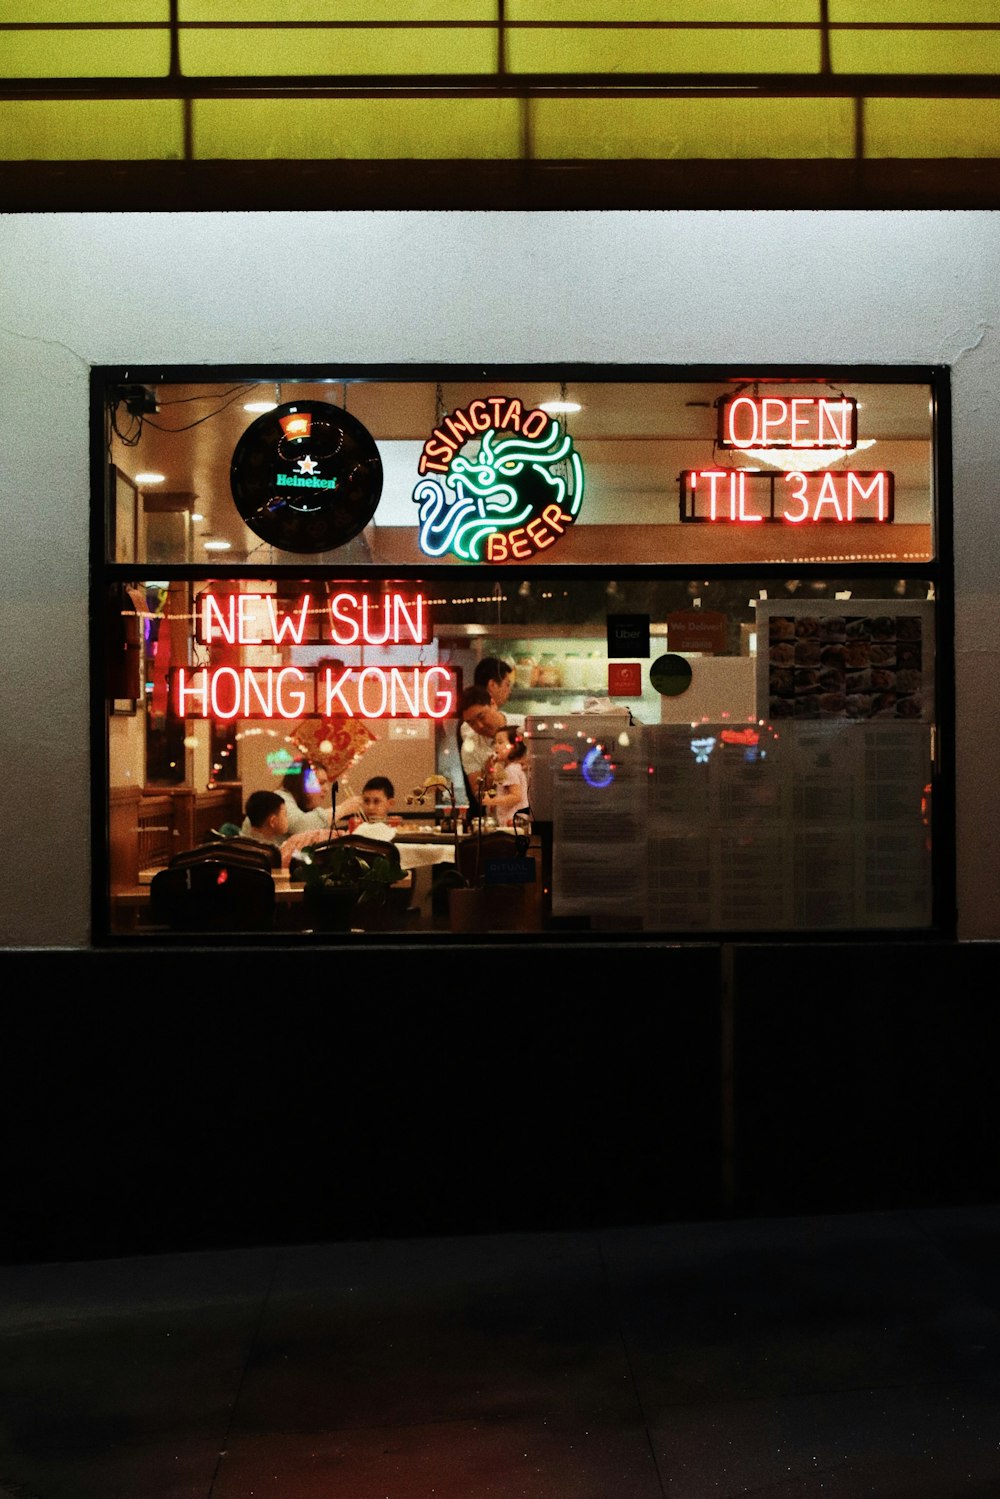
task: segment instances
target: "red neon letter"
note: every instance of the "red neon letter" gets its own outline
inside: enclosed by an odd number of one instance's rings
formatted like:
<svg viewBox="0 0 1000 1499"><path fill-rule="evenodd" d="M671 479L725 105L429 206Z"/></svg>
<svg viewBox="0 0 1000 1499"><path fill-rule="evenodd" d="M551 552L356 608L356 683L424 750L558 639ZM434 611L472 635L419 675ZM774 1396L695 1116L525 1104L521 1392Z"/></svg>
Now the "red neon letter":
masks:
<svg viewBox="0 0 1000 1499"><path fill-rule="evenodd" d="M331 600L329 606L331 621L331 635L334 642L341 645L354 644L359 640L360 632L356 617L349 617L345 611L349 608L352 612L357 610L357 599L348 593L340 593ZM338 623L344 626L344 633L339 633L337 629Z"/></svg>
<svg viewBox="0 0 1000 1499"><path fill-rule="evenodd" d="M355 717L353 709L343 694L343 687L346 686L352 674L351 668L347 668L335 680L332 668L327 667L326 671L325 684L325 702L324 715L328 717L335 711L342 711L348 717ZM334 698L340 706L339 710L334 709Z"/></svg>
<svg viewBox="0 0 1000 1499"><path fill-rule="evenodd" d="M545 430L549 420L548 414L544 412L538 407L529 412L522 422L521 431L524 436L533 440Z"/></svg>
<svg viewBox="0 0 1000 1499"><path fill-rule="evenodd" d="M746 487L747 474L741 470L738 474L739 488L739 502L737 519L741 522L759 522L763 520L763 515L748 512L746 508L747 497L746 492Z"/></svg>
<svg viewBox="0 0 1000 1499"><path fill-rule="evenodd" d="M418 593L410 603L401 595L392 595L393 607L393 642L399 645L403 640L403 625L405 624L408 636L414 643L419 644L424 641L423 596ZM410 612L411 607L416 611L412 616Z"/></svg>
<svg viewBox="0 0 1000 1499"><path fill-rule="evenodd" d="M381 718L386 716L388 703L386 678L383 669L378 667L365 667L360 673L358 681L358 698L359 706L362 716L368 719ZM378 706L377 711L372 711L365 701L365 687L369 681L374 682L379 690Z"/></svg>
<svg viewBox="0 0 1000 1499"><path fill-rule="evenodd" d="M849 404L847 400L832 401L827 398L821 398L819 402L818 446L834 446L847 449L851 446L850 435L848 429ZM829 435L825 435L824 428L829 425Z"/></svg>
<svg viewBox="0 0 1000 1499"><path fill-rule="evenodd" d="M242 703L239 675L233 667L220 667L211 674L209 685L209 693L211 716L221 719L230 719L239 716ZM219 690L224 681L231 690L232 700L230 706L223 706L219 697Z"/></svg>
<svg viewBox="0 0 1000 1499"><path fill-rule="evenodd" d="M809 518L809 509L807 489L807 480L805 474L798 472L791 472L783 476L786 482L798 486L793 496L802 506L802 513L794 516L786 509L783 513L783 519L795 525Z"/></svg>
<svg viewBox="0 0 1000 1499"><path fill-rule="evenodd" d="M195 716L207 716L206 683L206 673L204 667L193 673L190 681L185 667L179 667L177 674L175 691L177 712L180 717ZM187 708L187 701L189 699L200 699L200 707Z"/></svg>
<svg viewBox="0 0 1000 1499"><path fill-rule="evenodd" d="M278 716L291 720L301 718L305 709L305 695L301 685L304 680L302 670L294 667L287 667L280 670L277 675L277 697Z"/></svg>
<svg viewBox="0 0 1000 1499"><path fill-rule="evenodd" d="M231 594L225 601L228 608L228 621L223 614L218 600L212 593L202 593L201 598L202 624L202 634L205 642L210 644L217 633L227 644L234 645L236 641L235 599Z"/></svg>
<svg viewBox="0 0 1000 1499"><path fill-rule="evenodd" d="M791 418L790 447L810 447L810 439L808 433L808 415L812 415L815 403L812 398L796 397L791 400ZM806 408L806 412L800 415L800 408ZM804 433L799 429L805 429Z"/></svg>
<svg viewBox="0 0 1000 1499"><path fill-rule="evenodd" d="M854 520L854 509L855 491L857 491L858 503L872 499L874 492L877 503L877 520L884 521L887 515L885 473L881 472L871 476L871 481L866 489L862 484L860 476L850 471L847 476L847 520Z"/></svg>
<svg viewBox="0 0 1000 1499"><path fill-rule="evenodd" d="M830 472L826 472L823 477L813 514L813 520L819 520L821 508L826 505L832 506L835 513L836 520L842 522L844 517L840 507L840 500L837 493L836 476Z"/></svg>
<svg viewBox="0 0 1000 1499"><path fill-rule="evenodd" d="M269 615L272 640L281 644L289 635L293 643L301 645L311 601L310 595L306 594L300 599L298 608L299 612L297 624L291 614L282 614L280 621L278 620L272 595L266 595Z"/></svg>
<svg viewBox="0 0 1000 1499"><path fill-rule="evenodd" d="M373 605L366 594L361 599L362 613L362 637L365 644L378 645L384 645L389 641L391 620L388 599L384 600L381 606L383 627L381 635L376 635L370 621L370 615Z"/></svg>
<svg viewBox="0 0 1000 1499"><path fill-rule="evenodd" d="M741 448L751 448L755 446L757 441L757 405L749 396L738 396L728 407L726 418L728 428L727 439L733 446ZM749 411L752 421L752 429L748 438L742 438L736 435L736 413L741 406L745 406Z"/></svg>
<svg viewBox="0 0 1000 1499"><path fill-rule="evenodd" d="M765 446L772 440L771 428L780 428L788 419L788 408L785 399L773 397L765 397L762 402L762 439Z"/></svg>
<svg viewBox="0 0 1000 1499"><path fill-rule="evenodd" d="M429 717L437 719L451 716L455 707L455 695L451 687L449 670L440 666L435 666L428 669L424 675L423 684L423 702L425 711ZM437 688L433 685L440 679L442 687Z"/></svg>

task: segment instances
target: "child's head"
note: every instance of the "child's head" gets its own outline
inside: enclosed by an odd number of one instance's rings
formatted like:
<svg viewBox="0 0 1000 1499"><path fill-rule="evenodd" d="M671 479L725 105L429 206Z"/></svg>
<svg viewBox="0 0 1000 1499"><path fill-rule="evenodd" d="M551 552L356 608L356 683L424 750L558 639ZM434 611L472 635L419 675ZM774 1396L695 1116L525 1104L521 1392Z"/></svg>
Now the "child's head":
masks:
<svg viewBox="0 0 1000 1499"><path fill-rule="evenodd" d="M383 820L389 816L395 796L394 785L387 776L376 776L369 779L365 784L362 791L362 802L367 819L371 821Z"/></svg>
<svg viewBox="0 0 1000 1499"><path fill-rule="evenodd" d="M526 743L516 727L508 725L497 729L494 736L494 746L496 754L504 761L522 759L526 753Z"/></svg>
<svg viewBox="0 0 1000 1499"><path fill-rule="evenodd" d="M278 793L266 790L259 790L249 796L246 803L245 814L253 831L275 838L287 836L288 831L288 812L286 803Z"/></svg>

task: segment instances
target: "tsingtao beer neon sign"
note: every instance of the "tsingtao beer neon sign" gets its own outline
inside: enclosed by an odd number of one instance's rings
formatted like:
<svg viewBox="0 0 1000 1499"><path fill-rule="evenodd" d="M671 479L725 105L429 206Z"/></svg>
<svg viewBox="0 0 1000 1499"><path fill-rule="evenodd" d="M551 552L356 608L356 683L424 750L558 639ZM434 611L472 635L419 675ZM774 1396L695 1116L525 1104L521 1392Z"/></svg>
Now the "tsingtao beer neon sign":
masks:
<svg viewBox="0 0 1000 1499"><path fill-rule="evenodd" d="M542 408L524 408L522 401L505 396L479 398L445 416L425 443L417 466L421 479L411 496L419 508L419 545L426 556L439 557L449 552L464 561L498 563L524 560L551 547L563 536L579 515L584 484L582 463L567 432ZM475 454L462 452L467 442L479 442Z"/></svg>
<svg viewBox="0 0 1000 1499"><path fill-rule="evenodd" d="M461 688L459 672L439 664L408 666L369 664L357 667L331 663L308 668L291 665L268 667L225 665L177 668L172 685L174 708L181 717L226 720L260 718L294 720L311 717L442 719L454 715ZM326 641L338 646L377 646L425 644L431 636L426 601L421 594L388 593L379 599L343 590L317 601L308 593L289 601L270 594L228 593L220 596L206 589L197 600L196 635L202 645L227 647L288 646Z"/></svg>

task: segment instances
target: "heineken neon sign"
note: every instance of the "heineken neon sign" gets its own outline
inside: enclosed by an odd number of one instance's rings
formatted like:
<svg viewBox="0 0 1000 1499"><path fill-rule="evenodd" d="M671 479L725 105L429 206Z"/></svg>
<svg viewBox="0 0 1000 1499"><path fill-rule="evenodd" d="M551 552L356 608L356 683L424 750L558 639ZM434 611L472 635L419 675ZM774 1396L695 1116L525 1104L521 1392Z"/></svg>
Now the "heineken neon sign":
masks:
<svg viewBox="0 0 1000 1499"><path fill-rule="evenodd" d="M417 468L422 477L411 496L419 508L419 546L426 555L437 558L449 552L464 561L496 563L524 560L550 547L562 537L578 517L584 489L583 465L568 433L546 412L506 396L480 398L444 417L424 444Z"/></svg>
<svg viewBox="0 0 1000 1499"><path fill-rule="evenodd" d="M236 508L248 528L276 550L297 553L332 551L352 540L369 524L379 503L383 480L381 459L374 438L358 420L343 409L321 401L285 403L258 418L243 433L233 454L229 480Z"/></svg>

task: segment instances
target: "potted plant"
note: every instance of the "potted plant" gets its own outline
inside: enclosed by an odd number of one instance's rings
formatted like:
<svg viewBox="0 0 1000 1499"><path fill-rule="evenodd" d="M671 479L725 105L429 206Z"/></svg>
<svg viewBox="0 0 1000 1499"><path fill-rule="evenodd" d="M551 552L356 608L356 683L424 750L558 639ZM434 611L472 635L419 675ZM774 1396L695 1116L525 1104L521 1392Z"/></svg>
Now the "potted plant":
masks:
<svg viewBox="0 0 1000 1499"><path fill-rule="evenodd" d="M392 888L404 879L398 848L392 843L350 834L323 843L305 847L295 857L292 876L303 878L303 905L313 929L321 931L350 931L354 924L377 924L384 916L391 902Z"/></svg>

